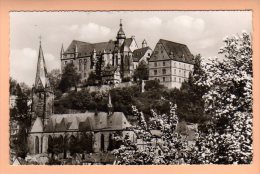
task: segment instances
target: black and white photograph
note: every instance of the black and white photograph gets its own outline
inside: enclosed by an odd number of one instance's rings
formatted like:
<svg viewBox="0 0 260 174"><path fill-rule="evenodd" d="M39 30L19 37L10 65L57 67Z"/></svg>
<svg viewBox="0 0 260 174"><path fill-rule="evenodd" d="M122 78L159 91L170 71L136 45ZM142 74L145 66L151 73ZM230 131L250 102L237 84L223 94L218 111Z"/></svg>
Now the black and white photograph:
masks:
<svg viewBox="0 0 260 174"><path fill-rule="evenodd" d="M9 109L10 113L9 126L9 161L9 165L196 165L214 164L229 165L252 164L253 152L253 141L252 84L253 74L252 63L253 47L252 10L232 11L173 11L32 11L10 12L10 48Z"/></svg>

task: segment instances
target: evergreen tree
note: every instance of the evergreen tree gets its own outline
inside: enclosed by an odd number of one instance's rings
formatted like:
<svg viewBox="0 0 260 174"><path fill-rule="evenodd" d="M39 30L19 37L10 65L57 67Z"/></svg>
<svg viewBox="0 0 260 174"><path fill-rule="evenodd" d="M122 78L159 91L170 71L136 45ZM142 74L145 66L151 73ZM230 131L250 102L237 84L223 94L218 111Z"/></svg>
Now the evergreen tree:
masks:
<svg viewBox="0 0 260 174"><path fill-rule="evenodd" d="M62 74L61 80L59 85L59 89L63 92L67 92L68 91L73 87L75 88L75 91L77 91L77 86L79 82L80 78L80 76L77 72L76 68L73 63L71 63L66 65Z"/></svg>
<svg viewBox="0 0 260 174"><path fill-rule="evenodd" d="M148 67L149 68L147 63L145 61L141 61L140 63L134 72L134 73L133 77L135 81L139 81L139 82L143 80L148 80L149 76L149 71Z"/></svg>

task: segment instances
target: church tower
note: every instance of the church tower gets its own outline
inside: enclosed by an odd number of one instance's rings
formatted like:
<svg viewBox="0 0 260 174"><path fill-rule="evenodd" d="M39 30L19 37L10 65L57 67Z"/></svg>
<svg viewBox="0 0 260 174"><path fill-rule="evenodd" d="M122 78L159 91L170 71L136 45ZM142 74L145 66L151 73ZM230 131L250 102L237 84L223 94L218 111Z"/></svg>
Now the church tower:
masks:
<svg viewBox="0 0 260 174"><path fill-rule="evenodd" d="M45 63L44 56L41 44L41 40L40 43L38 57L37 68L35 82L34 86L32 90L32 116L34 121L37 117L38 117L42 119L43 126L44 125L46 125L51 114L52 115L53 114L53 110L54 96L52 88L51 88L47 72L46 64Z"/></svg>
<svg viewBox="0 0 260 174"><path fill-rule="evenodd" d="M120 48L124 42L126 38L125 34L123 30L122 19L120 19L120 26L119 30L117 34L117 38L116 36L117 40L118 48Z"/></svg>

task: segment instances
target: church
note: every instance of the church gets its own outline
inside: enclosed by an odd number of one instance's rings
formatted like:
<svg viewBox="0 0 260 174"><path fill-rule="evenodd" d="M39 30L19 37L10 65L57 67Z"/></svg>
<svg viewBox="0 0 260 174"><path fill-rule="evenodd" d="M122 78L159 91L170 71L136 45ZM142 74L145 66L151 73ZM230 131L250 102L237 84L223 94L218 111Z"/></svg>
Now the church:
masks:
<svg viewBox="0 0 260 174"><path fill-rule="evenodd" d="M53 114L54 94L48 78L46 65L42 48L41 43L40 43L35 83L32 91L33 95L32 100L32 123L28 138L28 146L30 154L48 153L53 147L52 144L55 138L59 138L62 142L60 147L63 148L76 139L79 139L82 134L86 134L91 135L91 139L89 139L84 143L93 148L93 152L107 152L114 132L121 132L123 136L128 135L133 141L135 138L134 132L130 131L131 125L122 112L113 112L113 107L110 94L108 100L108 107L107 112L90 112L71 114Z"/></svg>
<svg viewBox="0 0 260 174"><path fill-rule="evenodd" d="M61 66L62 71L68 63L73 63L81 77L81 82L84 83L86 82L89 76L90 72L94 72L99 81L100 79L103 84L113 84L122 82L125 79L132 79L134 69L137 67L136 63L141 58L135 58L140 55L133 54L139 51L144 52L141 54L145 54L147 49L149 50L146 56L148 60L151 54L151 49L147 45L145 39L142 43L142 48L139 48L134 36L127 38L123 28L122 19L120 22L119 29L115 40L110 40L105 42L93 43L86 42L75 40L73 40L64 52L63 44L60 52Z"/></svg>

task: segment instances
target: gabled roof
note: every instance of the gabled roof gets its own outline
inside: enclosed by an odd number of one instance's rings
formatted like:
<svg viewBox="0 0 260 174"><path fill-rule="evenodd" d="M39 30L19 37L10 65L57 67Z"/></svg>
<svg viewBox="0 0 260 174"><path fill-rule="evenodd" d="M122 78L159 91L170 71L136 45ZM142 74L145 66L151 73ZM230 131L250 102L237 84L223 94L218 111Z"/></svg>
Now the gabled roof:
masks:
<svg viewBox="0 0 260 174"><path fill-rule="evenodd" d="M32 129L31 127L31 132L43 132L43 126L42 119L39 117L38 116L33 124Z"/></svg>
<svg viewBox="0 0 260 174"><path fill-rule="evenodd" d="M114 49L115 45L115 41L109 40L111 41L106 42L92 43L84 42L76 40L73 40L67 49L64 53L65 54L72 53L76 52L75 51L77 45L77 50L80 56L89 56L93 54L94 50L95 50L97 55L99 55L105 51L107 53L112 53Z"/></svg>
<svg viewBox="0 0 260 174"><path fill-rule="evenodd" d="M162 39L160 39L157 44L156 47L160 44L162 44L168 56L173 60L187 63L194 64L193 59L194 56L191 53L187 46L183 44L170 41ZM161 60L160 56L159 58L158 56L158 52L154 51L149 61L152 61Z"/></svg>
<svg viewBox="0 0 260 174"><path fill-rule="evenodd" d="M74 130L84 131L93 130L91 131L100 130L121 130L131 126L122 112L115 112L110 115L107 114L109 113L104 112L100 112L96 115L95 116L95 112L85 112L87 113L66 114L55 114L51 116L47 125L46 124L45 132L76 131Z"/></svg>
<svg viewBox="0 0 260 174"><path fill-rule="evenodd" d="M143 47L145 48L140 48L133 51L133 61L135 62L139 62L139 61L145 54L150 48L151 51L151 48L149 47Z"/></svg>

